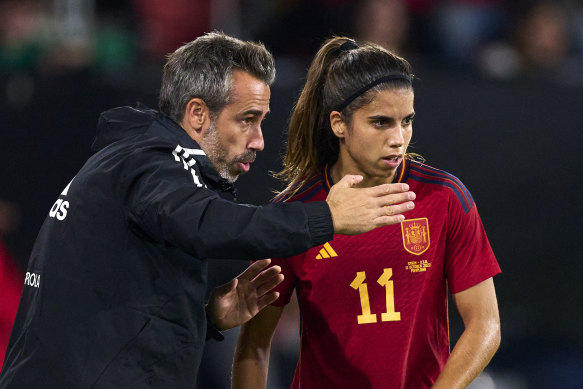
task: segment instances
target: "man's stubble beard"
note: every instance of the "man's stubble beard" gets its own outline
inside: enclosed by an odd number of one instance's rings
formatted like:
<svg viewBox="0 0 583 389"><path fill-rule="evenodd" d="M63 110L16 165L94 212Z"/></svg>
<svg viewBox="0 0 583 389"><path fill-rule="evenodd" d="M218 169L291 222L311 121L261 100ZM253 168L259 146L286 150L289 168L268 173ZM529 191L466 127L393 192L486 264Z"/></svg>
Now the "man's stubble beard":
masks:
<svg viewBox="0 0 583 389"><path fill-rule="evenodd" d="M228 150L222 144L219 138L215 120L211 120L210 126L206 133L201 140L201 146L205 152L211 163L220 176L229 182L234 183L242 173L235 168L237 162L252 162L255 160L256 152L251 150L236 156L229 161L228 158Z"/></svg>

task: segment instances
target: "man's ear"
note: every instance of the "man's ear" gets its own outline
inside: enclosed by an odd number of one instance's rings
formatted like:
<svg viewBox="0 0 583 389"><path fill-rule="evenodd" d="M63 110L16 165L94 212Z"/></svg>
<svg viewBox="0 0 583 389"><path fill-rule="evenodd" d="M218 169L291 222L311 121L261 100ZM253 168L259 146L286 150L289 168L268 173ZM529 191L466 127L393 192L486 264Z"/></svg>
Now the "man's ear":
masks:
<svg viewBox="0 0 583 389"><path fill-rule="evenodd" d="M341 139L345 137L345 133L347 129L347 126L343 118L341 113L337 111L332 111L330 114L330 122L331 128L334 133L337 137Z"/></svg>
<svg viewBox="0 0 583 389"><path fill-rule="evenodd" d="M192 138L199 141L205 131L210 125L210 110L204 101L199 98L192 98L187 104L182 121L181 125Z"/></svg>

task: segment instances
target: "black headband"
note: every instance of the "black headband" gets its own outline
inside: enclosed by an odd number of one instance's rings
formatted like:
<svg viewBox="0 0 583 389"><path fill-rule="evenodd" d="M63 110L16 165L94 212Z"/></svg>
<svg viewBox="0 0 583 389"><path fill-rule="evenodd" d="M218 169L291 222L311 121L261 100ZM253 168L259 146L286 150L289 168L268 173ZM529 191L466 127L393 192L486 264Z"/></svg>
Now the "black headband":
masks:
<svg viewBox="0 0 583 389"><path fill-rule="evenodd" d="M358 49L360 47L353 41L349 40L345 42L339 47L339 50L342 52L349 51L354 49Z"/></svg>
<svg viewBox="0 0 583 389"><path fill-rule="evenodd" d="M410 77L405 75L399 74L392 74L379 78L361 88L354 93L346 99L333 110L340 112L350 104L355 99L363 94L370 89L377 85L388 81L400 79L405 80L409 83L413 82Z"/></svg>

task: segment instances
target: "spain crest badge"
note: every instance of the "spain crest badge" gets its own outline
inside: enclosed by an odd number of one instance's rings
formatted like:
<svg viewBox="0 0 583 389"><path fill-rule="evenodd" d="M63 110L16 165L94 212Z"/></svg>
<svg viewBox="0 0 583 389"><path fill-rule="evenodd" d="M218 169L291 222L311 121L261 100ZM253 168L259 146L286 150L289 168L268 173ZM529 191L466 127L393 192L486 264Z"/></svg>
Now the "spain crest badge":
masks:
<svg viewBox="0 0 583 389"><path fill-rule="evenodd" d="M405 220L401 222L402 235L404 248L408 252L415 255L421 255L429 248L430 244L429 226L427 218L415 219Z"/></svg>

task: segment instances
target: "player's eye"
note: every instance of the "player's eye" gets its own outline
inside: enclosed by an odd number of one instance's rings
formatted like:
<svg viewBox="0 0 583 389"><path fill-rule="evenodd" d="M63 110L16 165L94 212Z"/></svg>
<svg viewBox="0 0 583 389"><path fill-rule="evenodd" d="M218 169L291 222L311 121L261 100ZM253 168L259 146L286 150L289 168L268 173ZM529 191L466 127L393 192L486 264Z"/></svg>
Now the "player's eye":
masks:
<svg viewBox="0 0 583 389"><path fill-rule="evenodd" d="M378 128L385 127L389 122L390 121L384 118L377 118L379 119L375 119L371 122L373 126Z"/></svg>
<svg viewBox="0 0 583 389"><path fill-rule="evenodd" d="M404 126L405 125L409 125L413 123L414 119L414 116L410 116L406 117L403 121Z"/></svg>

